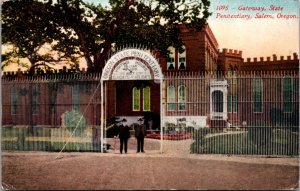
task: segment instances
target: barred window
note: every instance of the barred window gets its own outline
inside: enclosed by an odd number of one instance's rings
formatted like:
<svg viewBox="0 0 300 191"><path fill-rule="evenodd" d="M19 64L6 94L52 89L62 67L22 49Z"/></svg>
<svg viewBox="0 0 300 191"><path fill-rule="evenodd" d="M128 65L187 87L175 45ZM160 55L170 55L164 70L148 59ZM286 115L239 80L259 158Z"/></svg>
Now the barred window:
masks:
<svg viewBox="0 0 300 191"><path fill-rule="evenodd" d="M171 85L172 86L168 86L167 91L167 110L172 111L170 110L175 110L175 87Z"/></svg>
<svg viewBox="0 0 300 191"><path fill-rule="evenodd" d="M179 110L185 110L186 108L186 87L184 85L180 85L178 89L178 96Z"/></svg>
<svg viewBox="0 0 300 191"><path fill-rule="evenodd" d="M292 79L289 77L285 77L283 80L283 111L286 112L291 112L292 110Z"/></svg>
<svg viewBox="0 0 300 191"><path fill-rule="evenodd" d="M262 93L263 89L263 82L261 78L255 78L254 77L252 86L253 98L253 111L256 112L262 112L262 107L263 95Z"/></svg>
<svg viewBox="0 0 300 191"><path fill-rule="evenodd" d="M11 114L13 115L17 114L18 104L17 88L16 86L13 86L11 90Z"/></svg>
<svg viewBox="0 0 300 191"><path fill-rule="evenodd" d="M139 89L136 87L135 86L132 90L133 107L133 111L140 111L140 89Z"/></svg>
<svg viewBox="0 0 300 191"><path fill-rule="evenodd" d="M148 85L147 87L143 88L143 110L146 111L150 111L150 100L151 96L149 95L151 95L150 88Z"/></svg>

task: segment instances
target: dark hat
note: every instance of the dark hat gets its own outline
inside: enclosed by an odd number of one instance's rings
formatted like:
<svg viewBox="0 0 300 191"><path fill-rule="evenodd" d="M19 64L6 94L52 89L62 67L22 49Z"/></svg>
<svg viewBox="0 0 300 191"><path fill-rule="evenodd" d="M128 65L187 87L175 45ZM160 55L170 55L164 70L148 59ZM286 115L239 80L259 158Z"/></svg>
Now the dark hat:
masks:
<svg viewBox="0 0 300 191"><path fill-rule="evenodd" d="M123 117L122 122L126 122L128 121L124 118Z"/></svg>
<svg viewBox="0 0 300 191"><path fill-rule="evenodd" d="M139 118L138 121L143 121L143 118Z"/></svg>

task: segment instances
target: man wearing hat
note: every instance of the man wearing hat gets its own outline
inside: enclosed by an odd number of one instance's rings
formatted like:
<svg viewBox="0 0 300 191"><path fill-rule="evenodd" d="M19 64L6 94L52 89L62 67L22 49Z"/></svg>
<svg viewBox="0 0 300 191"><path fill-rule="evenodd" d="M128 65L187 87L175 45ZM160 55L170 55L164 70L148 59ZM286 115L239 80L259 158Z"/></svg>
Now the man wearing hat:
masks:
<svg viewBox="0 0 300 191"><path fill-rule="evenodd" d="M143 124L144 120L141 118L138 119L139 124L135 128L135 136L137 140L137 152L143 152L144 154L144 138L146 134L146 131L144 123Z"/></svg>
<svg viewBox="0 0 300 191"><path fill-rule="evenodd" d="M120 152L122 155L123 149L123 145L124 147L125 155L127 152L127 146L128 140L130 137L130 133L129 128L125 123L127 120L124 118L121 122L119 135L120 143Z"/></svg>

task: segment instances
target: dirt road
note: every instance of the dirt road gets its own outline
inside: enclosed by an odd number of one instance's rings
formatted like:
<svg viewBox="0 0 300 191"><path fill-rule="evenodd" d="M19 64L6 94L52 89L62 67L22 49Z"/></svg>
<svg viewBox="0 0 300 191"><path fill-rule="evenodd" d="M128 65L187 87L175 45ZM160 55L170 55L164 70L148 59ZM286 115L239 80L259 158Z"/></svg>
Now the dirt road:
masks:
<svg viewBox="0 0 300 191"><path fill-rule="evenodd" d="M167 152L161 155L158 150L152 149L148 146L146 153L135 153L135 149L130 149L128 154L119 154L118 152L104 153L63 153L59 156L58 153L34 152L2 152L2 182L3 188L28 190L37 189L41 190L50 189L54 189L58 190L65 189L104 190L119 189L187 189L228 189L232 190L241 189L266 189L270 190L279 189L294 189L298 187L299 171L298 158L278 158L250 157L211 155L197 155L185 154L177 155Z"/></svg>

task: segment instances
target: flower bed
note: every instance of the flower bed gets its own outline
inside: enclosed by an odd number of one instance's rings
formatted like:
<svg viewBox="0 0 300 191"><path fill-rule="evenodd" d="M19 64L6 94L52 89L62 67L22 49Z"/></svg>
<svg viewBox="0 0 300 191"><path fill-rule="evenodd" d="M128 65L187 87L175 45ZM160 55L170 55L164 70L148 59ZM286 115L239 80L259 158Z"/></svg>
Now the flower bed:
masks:
<svg viewBox="0 0 300 191"><path fill-rule="evenodd" d="M163 139L166 140L181 140L188 139L192 138L192 134L190 133L179 133L177 134L163 134ZM146 138L147 136L147 138L160 139L161 137L161 135L159 134L147 134Z"/></svg>

